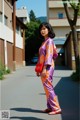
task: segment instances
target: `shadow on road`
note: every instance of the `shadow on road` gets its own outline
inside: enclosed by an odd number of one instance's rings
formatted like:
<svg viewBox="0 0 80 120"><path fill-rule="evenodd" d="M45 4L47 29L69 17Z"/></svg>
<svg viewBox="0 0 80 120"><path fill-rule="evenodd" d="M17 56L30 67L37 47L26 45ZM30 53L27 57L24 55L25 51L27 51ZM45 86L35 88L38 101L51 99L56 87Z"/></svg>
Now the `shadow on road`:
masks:
<svg viewBox="0 0 80 120"><path fill-rule="evenodd" d="M43 112L39 110L35 110L30 108L12 108L9 110L14 110L20 112L32 112L36 114L37 113L43 113ZM12 116L14 117L10 117L10 119L15 119L28 120L44 120L46 119L42 119L34 117L22 117Z"/></svg>
<svg viewBox="0 0 80 120"><path fill-rule="evenodd" d="M61 77L61 79L60 80L54 88L55 92L58 97L58 100L60 104L62 111L62 115L61 113L62 120L79 120L79 84L76 82L72 81L70 77L65 77L57 76L57 77ZM39 93L39 95L45 95L45 93ZM54 82L53 80L53 84L54 86ZM56 79L56 76L54 76L55 77Z"/></svg>
<svg viewBox="0 0 80 120"><path fill-rule="evenodd" d="M27 112L40 113L44 113L40 110L37 110L29 108L12 108L9 110L14 110L20 112Z"/></svg>
<svg viewBox="0 0 80 120"><path fill-rule="evenodd" d="M64 70L72 70L66 66L55 66L55 70L61 70L59 71Z"/></svg>
<svg viewBox="0 0 80 120"><path fill-rule="evenodd" d="M61 79L57 84L54 89L56 94L57 94L58 98L62 111L62 120L79 120L79 84L75 82L74 82L69 78L71 77L62 77Z"/></svg>
<svg viewBox="0 0 80 120"><path fill-rule="evenodd" d="M34 117L21 117L13 116L15 117L10 117L10 119L14 119L27 120L45 120L43 119L42 119Z"/></svg>

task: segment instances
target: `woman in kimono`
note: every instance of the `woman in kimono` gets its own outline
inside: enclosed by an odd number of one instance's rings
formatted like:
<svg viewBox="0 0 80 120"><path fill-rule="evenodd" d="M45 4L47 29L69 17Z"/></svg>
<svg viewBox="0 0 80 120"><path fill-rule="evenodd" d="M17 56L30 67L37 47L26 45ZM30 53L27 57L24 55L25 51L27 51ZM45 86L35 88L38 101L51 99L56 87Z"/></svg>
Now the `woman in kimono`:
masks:
<svg viewBox="0 0 80 120"><path fill-rule="evenodd" d="M49 114L50 115L58 114L61 113L61 109L58 102L56 94L55 94L52 82L53 80L54 67L55 67L54 63L54 59L56 58L58 54L57 55L56 47L53 42L53 37L54 39L55 35L52 28L50 24L46 22L43 22L39 27L40 38L42 38L44 40L40 48L39 49L39 58L38 63L43 63L43 69L41 73L37 73L36 72L37 76L41 76L42 83L46 94L47 102L47 109L46 109L42 112L45 112Z"/></svg>

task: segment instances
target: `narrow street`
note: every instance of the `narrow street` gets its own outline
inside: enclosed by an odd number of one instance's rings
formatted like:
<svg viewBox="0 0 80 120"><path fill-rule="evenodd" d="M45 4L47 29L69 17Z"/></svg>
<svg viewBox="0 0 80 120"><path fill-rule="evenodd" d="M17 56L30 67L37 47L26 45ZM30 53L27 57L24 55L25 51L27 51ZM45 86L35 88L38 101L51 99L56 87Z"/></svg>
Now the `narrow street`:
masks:
<svg viewBox="0 0 80 120"><path fill-rule="evenodd" d="M14 72L10 74L5 76L7 78L1 81L0 80L1 88L1 110L10 110L10 119L13 120L79 120L79 87L77 82L73 82L70 78L71 73L72 75L72 70L69 70L63 67L59 68L56 68L54 73L53 82L54 88L56 93L58 97L58 100L62 109L62 114L53 115L49 115L45 113L41 112L46 108L46 97L43 88L40 78L36 76L34 69L35 66L27 66L20 69L18 69Z"/></svg>

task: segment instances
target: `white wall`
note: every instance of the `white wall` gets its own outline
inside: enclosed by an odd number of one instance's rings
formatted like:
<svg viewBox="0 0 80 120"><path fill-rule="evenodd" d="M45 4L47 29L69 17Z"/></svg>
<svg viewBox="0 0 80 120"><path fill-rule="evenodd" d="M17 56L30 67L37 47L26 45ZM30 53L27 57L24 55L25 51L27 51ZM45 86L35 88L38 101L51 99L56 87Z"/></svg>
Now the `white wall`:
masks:
<svg viewBox="0 0 80 120"><path fill-rule="evenodd" d="M13 31L11 29L4 25L0 22L0 38L4 39L5 41L5 39L10 42L13 43Z"/></svg>
<svg viewBox="0 0 80 120"><path fill-rule="evenodd" d="M53 27L53 29L56 35L56 37L65 37L67 33L68 34L70 31L70 27Z"/></svg>
<svg viewBox="0 0 80 120"><path fill-rule="evenodd" d="M16 34L16 47L23 48L23 38L18 34Z"/></svg>
<svg viewBox="0 0 80 120"><path fill-rule="evenodd" d="M2 39L10 42L13 43L13 31L11 29L4 25L0 22L0 38ZM16 47L23 48L23 46L22 41L23 41L22 37L18 34L16 34Z"/></svg>

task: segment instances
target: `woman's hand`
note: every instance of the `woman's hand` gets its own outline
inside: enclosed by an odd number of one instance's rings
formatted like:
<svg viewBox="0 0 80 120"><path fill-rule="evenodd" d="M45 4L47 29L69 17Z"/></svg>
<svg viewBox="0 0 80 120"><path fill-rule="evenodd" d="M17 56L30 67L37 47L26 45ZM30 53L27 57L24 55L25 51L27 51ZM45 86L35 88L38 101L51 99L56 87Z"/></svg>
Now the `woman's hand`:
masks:
<svg viewBox="0 0 80 120"><path fill-rule="evenodd" d="M45 77L46 75L46 69L44 68L41 74L42 77Z"/></svg>
<svg viewBox="0 0 80 120"><path fill-rule="evenodd" d="M42 74L36 72L36 74L38 77Z"/></svg>

